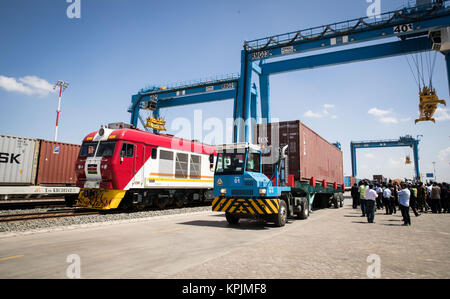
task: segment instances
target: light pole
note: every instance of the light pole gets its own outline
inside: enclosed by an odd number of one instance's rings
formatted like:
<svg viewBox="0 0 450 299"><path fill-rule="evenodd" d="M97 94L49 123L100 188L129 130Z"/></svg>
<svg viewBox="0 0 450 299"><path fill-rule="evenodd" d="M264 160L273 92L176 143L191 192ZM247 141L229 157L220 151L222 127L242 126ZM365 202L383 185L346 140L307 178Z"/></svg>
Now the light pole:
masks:
<svg viewBox="0 0 450 299"><path fill-rule="evenodd" d="M432 162L434 170L434 178L435 182L437 182L436 173L436 171L435 166L436 162Z"/></svg>
<svg viewBox="0 0 450 299"><path fill-rule="evenodd" d="M60 90L59 95L58 105L56 123L55 132L55 136L54 141L57 141L58 134L59 116L61 109L61 101L62 93L68 87L69 83L59 80L58 80L54 87L55 91L58 86L59 86Z"/></svg>

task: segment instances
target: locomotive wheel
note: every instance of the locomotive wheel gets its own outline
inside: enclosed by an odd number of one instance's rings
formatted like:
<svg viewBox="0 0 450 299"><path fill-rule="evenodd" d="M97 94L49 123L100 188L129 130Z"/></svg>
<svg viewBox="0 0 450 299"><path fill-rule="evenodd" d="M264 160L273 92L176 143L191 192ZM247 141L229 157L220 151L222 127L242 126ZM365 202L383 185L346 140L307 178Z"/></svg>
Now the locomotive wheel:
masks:
<svg viewBox="0 0 450 299"><path fill-rule="evenodd" d="M178 208L182 208L184 205L184 197L180 196L181 197L176 197L174 201L174 205Z"/></svg>
<svg viewBox="0 0 450 299"><path fill-rule="evenodd" d="M155 204L157 208L161 210L165 209L166 205L167 207L168 199L164 198L159 198L157 199Z"/></svg>

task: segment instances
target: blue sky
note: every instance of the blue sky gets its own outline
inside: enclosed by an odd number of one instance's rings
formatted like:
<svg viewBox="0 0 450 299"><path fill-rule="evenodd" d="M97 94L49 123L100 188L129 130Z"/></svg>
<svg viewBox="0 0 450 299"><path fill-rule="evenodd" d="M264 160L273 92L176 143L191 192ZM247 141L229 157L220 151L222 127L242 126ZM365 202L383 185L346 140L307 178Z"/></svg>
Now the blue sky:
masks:
<svg viewBox="0 0 450 299"><path fill-rule="evenodd" d="M65 11L70 4L63 0L1 0L0 6L0 99L2 106L0 113L1 134L48 139L53 139L58 93L50 92L47 84L63 79L71 84L63 96L59 140L78 144L86 134L99 128L101 124L119 121L129 122L128 108L132 95L145 86L156 84L167 84L240 72L240 53L244 41L365 16L369 3L364 0L335 1L331 0L301 1L232 0L226 1L204 0L177 1L81 0L81 19L69 19ZM438 180L450 180L450 120L448 108L440 112L439 122L414 125L418 110L418 91L405 56L351 64L272 76L270 84L272 117L287 120L299 119L331 142L340 141L344 151L344 171L347 176L351 173L349 144L351 140L391 139L408 134L415 136L423 135L420 147L421 173L432 172L435 161ZM381 174L393 178L413 177L413 167L404 164L405 156L413 153L408 149L393 149L362 150L358 152L358 171L360 177L370 177L374 174ZM229 118L232 114L232 100L208 104L180 107L162 111L170 129L173 120L179 117L193 118L194 110L200 109L205 117ZM444 56L438 53L433 82L439 97L448 100L449 92ZM405 4L404 0L381 0L383 12L400 8Z"/></svg>

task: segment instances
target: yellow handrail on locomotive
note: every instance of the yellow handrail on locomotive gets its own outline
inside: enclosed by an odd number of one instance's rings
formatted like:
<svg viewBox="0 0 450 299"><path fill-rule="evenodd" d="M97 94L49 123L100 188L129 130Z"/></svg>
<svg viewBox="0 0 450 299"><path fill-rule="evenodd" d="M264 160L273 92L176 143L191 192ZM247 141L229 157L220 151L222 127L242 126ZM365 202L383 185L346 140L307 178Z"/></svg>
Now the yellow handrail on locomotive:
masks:
<svg viewBox="0 0 450 299"><path fill-rule="evenodd" d="M147 120L147 124L146 124L145 128L149 128L160 131L166 131L164 119L160 118L157 119L153 117L149 117Z"/></svg>
<svg viewBox="0 0 450 299"><path fill-rule="evenodd" d="M442 104L446 106L446 100L439 100L434 89L424 86L422 91L419 92L420 98L419 108L420 114L420 118L415 120L415 124L422 121L431 121L435 123L433 116L437 108L437 104Z"/></svg>

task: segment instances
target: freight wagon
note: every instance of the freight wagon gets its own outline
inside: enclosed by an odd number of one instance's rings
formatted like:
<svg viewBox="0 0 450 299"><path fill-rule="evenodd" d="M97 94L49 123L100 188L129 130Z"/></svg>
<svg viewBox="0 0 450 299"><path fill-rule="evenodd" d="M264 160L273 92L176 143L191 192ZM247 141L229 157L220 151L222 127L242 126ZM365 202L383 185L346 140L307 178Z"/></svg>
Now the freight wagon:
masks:
<svg viewBox="0 0 450 299"><path fill-rule="evenodd" d="M295 215L302 220L308 218L310 210L314 208L326 208L332 205L336 208L342 207L344 190L343 165L342 151L334 145L330 143L299 121L286 122L257 125L255 132L254 144L243 143L218 146L218 155L214 181L214 200L212 206L213 211L225 212L228 223L235 224L242 218L261 218L268 221L273 221L276 225L281 226L285 224L288 217Z"/></svg>
<svg viewBox="0 0 450 299"><path fill-rule="evenodd" d="M0 135L0 199L7 199L18 197L23 198L49 196L61 196L73 194L77 194L79 190L76 185L75 163L80 149L80 145L48 141L44 140L3 135Z"/></svg>

